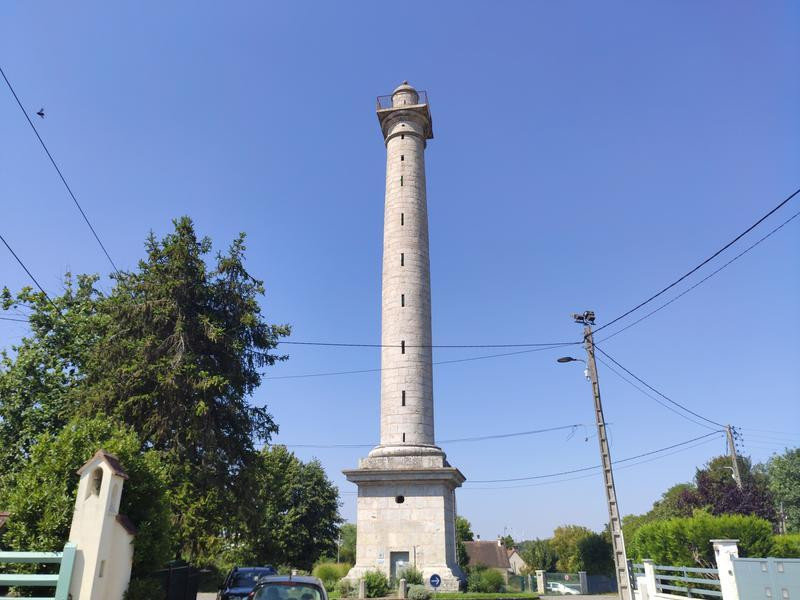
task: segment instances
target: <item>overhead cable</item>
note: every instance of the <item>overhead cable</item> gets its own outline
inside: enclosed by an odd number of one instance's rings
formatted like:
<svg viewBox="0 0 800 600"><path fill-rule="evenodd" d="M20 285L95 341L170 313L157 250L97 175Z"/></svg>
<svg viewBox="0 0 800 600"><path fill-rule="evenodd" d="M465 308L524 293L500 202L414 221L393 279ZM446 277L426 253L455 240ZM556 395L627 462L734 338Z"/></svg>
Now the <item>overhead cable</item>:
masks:
<svg viewBox="0 0 800 600"><path fill-rule="evenodd" d="M435 441L438 444L448 444L468 442L474 442L498 439L526 436L569 429L574 430L578 427L586 425L580 424L573 424L548 428L518 432L497 434L481 436L440 440ZM282 445L288 448L313 448L317 449L326 448L372 448L378 444L286 444L276 443L272 445Z"/></svg>
<svg viewBox="0 0 800 600"><path fill-rule="evenodd" d="M38 281L12 248L8 243L4 237L0 233L0 239L12 255L23 269L38 288L51 305L58 311L58 307L53 302L42 286L40 285ZM10 318L6 318L6 320L11 320Z"/></svg>
<svg viewBox="0 0 800 600"><path fill-rule="evenodd" d="M588 471L601 468L601 464L553 473L511 478L506 478L487 480L469 480L473 483L497 483L534 480L571 474ZM682 442L615 461L612 461L613 464L628 462L637 459L689 444L721 433L721 429Z"/></svg>
<svg viewBox="0 0 800 600"><path fill-rule="evenodd" d="M596 477L600 473L588 473L582 475L550 481L506 486L482 486L474 487L466 485L461 489L468 490L502 490L523 488L536 487L561 483L576 480ZM634 467L667 457L724 438L724 432L718 430L717 436L689 445L683 446L670 452L666 452L662 454L620 466L615 470L620 470ZM622 461L612 461L615 466Z"/></svg>
<svg viewBox="0 0 800 600"><path fill-rule="evenodd" d="M653 295L617 317L594 330L594 334L626 317L652 301L693 274L722 253L755 228L800 193L800 187L754 223L733 239L689 271Z"/></svg>
<svg viewBox="0 0 800 600"><path fill-rule="evenodd" d="M580 342L572 342L570 343L557 344L551 346L511 352L486 355L442 361L434 361L432 365L438 365L451 364L502 357L524 354L563 347L582 343ZM284 379L291 379L312 378L352 374L379 372L385 370L405 369L407 365L398 367L376 368L345 371L313 373L293 375L275 376L265 377L265 381Z"/></svg>
<svg viewBox="0 0 800 600"><path fill-rule="evenodd" d="M606 341L634 326L665 308L709 279L714 276L764 241L800 215L799 211L754 243L717 269L696 283L665 303L642 317L611 334L599 341L601 343ZM602 327L594 331L599 331Z"/></svg>
<svg viewBox="0 0 800 600"><path fill-rule="evenodd" d="M616 375L643 394L670 411L693 423L708 429L713 429L712 427L706 424L692 418L665 403L657 397L649 393L638 386L615 369L608 363L598 356L597 360L607 367Z"/></svg>
<svg viewBox="0 0 800 600"><path fill-rule="evenodd" d="M701 415L667 396L633 373L595 344L594 347L607 358L613 362L617 366L655 393L672 404L679 407L685 411L707 422L722 428L726 426Z"/></svg>
<svg viewBox="0 0 800 600"><path fill-rule="evenodd" d="M0 72L18 105L36 136L45 152L79 211L105 255L115 272L120 274L115 264L85 212L76 197L64 176L28 114L16 93L13 87L2 68L0 66Z"/></svg>

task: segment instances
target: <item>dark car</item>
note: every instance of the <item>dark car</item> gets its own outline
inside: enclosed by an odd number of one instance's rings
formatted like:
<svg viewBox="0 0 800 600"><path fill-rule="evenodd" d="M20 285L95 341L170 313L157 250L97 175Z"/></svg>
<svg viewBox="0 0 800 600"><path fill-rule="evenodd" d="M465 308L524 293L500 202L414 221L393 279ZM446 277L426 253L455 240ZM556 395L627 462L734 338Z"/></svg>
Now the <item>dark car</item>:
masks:
<svg viewBox="0 0 800 600"><path fill-rule="evenodd" d="M222 586L217 595L217 600L237 600L247 598L250 593L254 588L259 580L263 577L274 575L278 572L271 566L267 565L262 567L234 567L227 575Z"/></svg>
<svg viewBox="0 0 800 600"><path fill-rule="evenodd" d="M304 576L269 576L260 580L248 596L248 600L328 600L328 596L322 581L316 577Z"/></svg>

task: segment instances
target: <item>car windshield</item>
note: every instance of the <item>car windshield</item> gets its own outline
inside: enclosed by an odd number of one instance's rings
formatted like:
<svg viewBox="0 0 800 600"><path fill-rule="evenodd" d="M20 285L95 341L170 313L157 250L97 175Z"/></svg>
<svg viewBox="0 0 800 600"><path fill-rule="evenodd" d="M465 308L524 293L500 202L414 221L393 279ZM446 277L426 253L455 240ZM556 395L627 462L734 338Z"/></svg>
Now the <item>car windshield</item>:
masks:
<svg viewBox="0 0 800 600"><path fill-rule="evenodd" d="M289 582L277 583L268 583L258 590L255 596L254 600L322 600L321 594L318 588L314 585L295 582Z"/></svg>
<svg viewBox="0 0 800 600"><path fill-rule="evenodd" d="M270 573L264 570L249 570L247 571L241 571L234 573L231 579L230 587L235 588L253 588L260 578Z"/></svg>

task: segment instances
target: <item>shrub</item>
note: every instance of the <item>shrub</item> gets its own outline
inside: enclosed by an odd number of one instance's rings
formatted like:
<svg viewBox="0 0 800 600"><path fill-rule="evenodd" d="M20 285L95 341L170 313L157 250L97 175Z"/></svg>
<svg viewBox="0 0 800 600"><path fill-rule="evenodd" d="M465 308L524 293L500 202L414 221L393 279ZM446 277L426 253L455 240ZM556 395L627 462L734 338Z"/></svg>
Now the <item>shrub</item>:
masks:
<svg viewBox="0 0 800 600"><path fill-rule="evenodd" d="M773 549L773 542L772 526L768 521L752 515L747 516L735 514L713 516L706 512L696 511L693 517L651 522L642 526L638 529L630 546L630 555L634 560L653 559L657 564L679 566L695 564L705 565L715 563L711 539L739 539L740 555L744 557L767 557Z"/></svg>
<svg viewBox="0 0 800 600"><path fill-rule="evenodd" d="M355 588L350 581L343 579L338 581L335 587L336 592L338 592L340 598L349 598L355 596Z"/></svg>
<svg viewBox="0 0 800 600"><path fill-rule="evenodd" d="M430 600L431 596L431 592L422 585L410 585L408 592L408 600Z"/></svg>
<svg viewBox="0 0 800 600"><path fill-rule="evenodd" d="M366 590L366 596L369 598L378 598L385 597L389 591L389 582L386 576L381 572L376 570L367 572L364 574L364 578Z"/></svg>
<svg viewBox="0 0 800 600"><path fill-rule="evenodd" d="M350 569L351 565L347 563L325 562L320 562L313 568L312 575L322 580L327 590L331 591L339 580L346 576Z"/></svg>
<svg viewBox="0 0 800 600"><path fill-rule="evenodd" d="M502 592L505 584L505 579L502 573L493 569L488 569L481 574L483 578L487 592L494 593Z"/></svg>
<svg viewBox="0 0 800 600"><path fill-rule="evenodd" d="M127 589L123 596L123 600L166 600L166 595L159 581L153 579L139 578L135 578L130 581Z"/></svg>
<svg viewBox="0 0 800 600"><path fill-rule="evenodd" d="M487 568L481 565L478 565L470 569L467 581L467 591L479 593L494 593L503 592L505 581L503 574L496 570Z"/></svg>
<svg viewBox="0 0 800 600"><path fill-rule="evenodd" d="M791 534L787 535L776 535L773 540L772 549L770 555L777 558L800 558L800 534Z"/></svg>
<svg viewBox="0 0 800 600"><path fill-rule="evenodd" d="M424 582L422 572L418 570L415 566L409 566L402 571L399 577L405 579L408 585L423 585Z"/></svg>

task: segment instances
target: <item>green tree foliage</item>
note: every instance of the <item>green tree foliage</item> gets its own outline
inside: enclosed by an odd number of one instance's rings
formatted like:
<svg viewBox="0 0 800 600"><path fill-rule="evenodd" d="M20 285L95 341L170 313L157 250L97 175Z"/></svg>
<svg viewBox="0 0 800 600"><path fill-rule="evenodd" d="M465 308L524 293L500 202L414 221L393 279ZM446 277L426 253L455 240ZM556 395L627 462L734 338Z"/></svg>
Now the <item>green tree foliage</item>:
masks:
<svg viewBox="0 0 800 600"><path fill-rule="evenodd" d="M250 507L236 551L243 561L258 564L288 564L309 571L317 559L324 554L335 554L340 522L338 490L328 479L320 463L316 460L304 463L282 445L264 449L258 454L256 464L247 472L247 481L242 490Z"/></svg>
<svg viewBox="0 0 800 600"><path fill-rule="evenodd" d="M705 508L714 515L730 514L755 515L774 523L776 519L776 514L766 475L758 469L753 469L749 459L740 457L739 466L742 482L741 491L732 476L731 460L723 455L712 460L702 469L698 469L695 476L696 490L694 494L694 503L697 508Z"/></svg>
<svg viewBox="0 0 800 600"><path fill-rule="evenodd" d="M459 541L474 541L474 535L471 529L471 524L464 516L456 516L455 520L456 534L456 539Z"/></svg>
<svg viewBox="0 0 800 600"><path fill-rule="evenodd" d="M466 569L469 563L469 557L463 542L468 541L473 541L474 535L472 531L470 522L464 516L456 516L455 520L456 536L456 546L457 562L462 569Z"/></svg>
<svg viewBox="0 0 800 600"><path fill-rule="evenodd" d="M131 271L115 275L115 287L107 296L96 289L96 276L67 277L64 293L49 300L27 287L14 296L6 289L1 296L3 308L28 314L32 333L0 358L0 492L15 470L23 467L39 434L57 434L72 417L106 414L134 429L143 450L158 452L166 477L176 548L184 558L201 565L215 560L222 549L220 540L235 548L233 525L250 520L250 504L241 501L242 483L258 458L256 443L267 441L277 428L266 408L250 406L248 399L260 382L262 369L284 358L272 352L289 327L265 323L258 301L265 287L244 269L244 236L240 236L208 266L205 260L212 247L208 238L198 239L191 220L185 217L174 222L174 231L159 241L151 234L146 243L147 256Z"/></svg>
<svg viewBox="0 0 800 600"><path fill-rule="evenodd" d="M800 558L800 533L794 533L796 534L776 535L774 538L770 556L784 558Z"/></svg>
<svg viewBox="0 0 800 600"><path fill-rule="evenodd" d="M605 536L592 532L588 535L577 540L577 571L585 571L590 575L601 574L610 575L614 573L613 549L609 540Z"/></svg>
<svg viewBox="0 0 800 600"><path fill-rule="evenodd" d="M552 548L558 556L556 567L560 572L577 572L580 568L581 563L579 555L578 542L582 539L592 534L592 531L585 527L576 525L567 525L558 527L554 530L554 534L550 542Z"/></svg>
<svg viewBox="0 0 800 600"><path fill-rule="evenodd" d="M500 541L505 548L512 548L515 546L515 542L512 536L510 535L505 535L500 538Z"/></svg>
<svg viewBox="0 0 800 600"><path fill-rule="evenodd" d="M652 559L658 564L683 566L695 564L704 567L714 564L713 548L710 539L739 539L740 556L749 557L769 556L773 543L772 525L766 520L753 515L742 515L732 514L715 516L703 511L697 511L693 517L671 519L651 522L640 527L633 539L627 543L629 557L637 561Z"/></svg>
<svg viewBox="0 0 800 600"><path fill-rule="evenodd" d="M355 563L357 538L357 526L352 523L344 523L340 528L340 537L341 543L339 551L340 561L353 564Z"/></svg>
<svg viewBox="0 0 800 600"><path fill-rule="evenodd" d="M260 370L282 358L270 352L290 329L264 323L257 298L264 293L263 283L249 275L244 266L244 235L240 235L225 253L217 254L214 270L208 268L203 257L212 250L209 238L198 239L190 218L175 220L175 231L159 241L151 233L146 244L147 255L133 272L119 274L113 293L99 305L104 328L99 343L93 345L89 357L91 368L86 372L87 400L82 407L85 412L103 411L134 427L148 446L158 449L173 467L167 471L177 523L178 542L184 556L202 562L209 559L211 540L227 527L231 510L248 504L236 501L239 478L255 458L254 442L267 441L277 428L265 407L252 407L247 400L261 380Z"/></svg>
<svg viewBox="0 0 800 600"><path fill-rule="evenodd" d="M81 397L73 391L80 385L89 348L98 338L97 300L101 297L95 288L97 278L88 276L73 277L68 272L63 283L64 293L60 296L52 296L52 303L41 293L26 287L13 297L7 287L0 292L0 304L4 310L28 316L31 332L9 351L4 348L0 354L0 474L6 476L23 467L36 438L44 432L58 434L76 410Z"/></svg>
<svg viewBox="0 0 800 600"><path fill-rule="evenodd" d="M768 462L766 468L770 489L777 505L782 504L785 517L787 532L800 532L800 448L786 450L784 454L773 456Z"/></svg>
<svg viewBox="0 0 800 600"><path fill-rule="evenodd" d="M162 565L170 557L169 516L165 495L164 475L156 451L140 452L141 442L132 430L99 416L88 420L79 419L71 422L58 434L44 433L30 449L30 458L3 488L0 503L14 514L4 530L3 541L8 548L20 550L53 551L63 546L68 537L79 478L75 471L101 448L117 456L130 478L125 482L119 512L127 515L138 528L134 549L134 573L146 573Z"/></svg>
<svg viewBox="0 0 800 600"><path fill-rule="evenodd" d="M549 539L537 539L526 542L525 543L521 552L521 557L526 564L526 574L535 572L536 570L555 571L558 556Z"/></svg>

